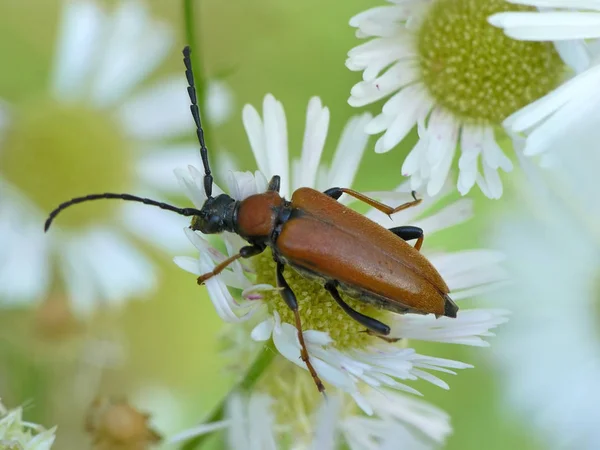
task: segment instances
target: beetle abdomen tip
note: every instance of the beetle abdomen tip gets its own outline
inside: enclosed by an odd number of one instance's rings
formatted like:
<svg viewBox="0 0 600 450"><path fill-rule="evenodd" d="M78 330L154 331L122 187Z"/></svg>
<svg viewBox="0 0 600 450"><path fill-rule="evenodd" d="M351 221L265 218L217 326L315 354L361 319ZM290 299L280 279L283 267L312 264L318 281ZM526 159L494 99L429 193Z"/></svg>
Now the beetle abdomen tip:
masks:
<svg viewBox="0 0 600 450"><path fill-rule="evenodd" d="M457 316L457 312L459 309L455 302L447 295L444 295L445 302L444 307L444 316L446 316L452 318L456 318Z"/></svg>

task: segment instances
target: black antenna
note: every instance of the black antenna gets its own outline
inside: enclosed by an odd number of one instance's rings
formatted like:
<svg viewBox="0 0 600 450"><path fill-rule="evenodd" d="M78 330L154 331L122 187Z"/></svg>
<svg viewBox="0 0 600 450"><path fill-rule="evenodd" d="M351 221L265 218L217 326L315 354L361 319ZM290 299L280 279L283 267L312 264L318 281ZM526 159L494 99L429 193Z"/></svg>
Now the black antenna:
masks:
<svg viewBox="0 0 600 450"><path fill-rule="evenodd" d="M187 89L191 103L190 108L196 127L197 136L201 149L200 147L201 156L205 172L204 181L204 185L205 193L208 198L212 198L212 189L213 179L210 168L208 158L207 149L204 137L204 133L201 122L199 109L198 105L191 60L191 50L189 46L186 46L183 50L185 68L186 68L185 74L187 79L188 85Z"/></svg>
<svg viewBox="0 0 600 450"><path fill-rule="evenodd" d="M105 193L101 194L92 194L81 197L77 197L61 204L49 214L44 226L45 233L49 228L52 222L61 211L72 205L88 201L102 199L117 199L138 202L158 207L162 209L171 211L184 216L193 216L201 214L200 210L193 208L179 208L171 205L146 198L139 197L128 194Z"/></svg>

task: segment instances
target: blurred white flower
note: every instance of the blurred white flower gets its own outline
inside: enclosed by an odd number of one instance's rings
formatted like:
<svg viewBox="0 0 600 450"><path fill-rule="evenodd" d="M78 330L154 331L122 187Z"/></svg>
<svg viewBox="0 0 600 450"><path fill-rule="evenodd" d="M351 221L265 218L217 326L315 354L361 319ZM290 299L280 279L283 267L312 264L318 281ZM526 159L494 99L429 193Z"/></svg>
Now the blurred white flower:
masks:
<svg viewBox="0 0 600 450"><path fill-rule="evenodd" d="M488 19L491 24L504 29L505 33L512 38L527 41L553 41L562 58L572 70L573 76L548 94L513 114L504 121L505 127L513 133L523 133L526 137L524 154L529 156L545 153L555 140L571 133L574 126L590 115L597 115L600 110L600 93L597 88L600 82L600 70L598 40L587 42L582 40L600 38L600 6L596 0L509 0L510 2L540 7L541 11L517 12L509 12L494 14ZM551 11L547 8L560 8Z"/></svg>
<svg viewBox="0 0 600 450"><path fill-rule="evenodd" d="M23 420L23 409L20 407L8 411L0 401L0 449L15 450L49 450L52 446L55 439L56 427L47 430L40 425L29 422Z"/></svg>
<svg viewBox="0 0 600 450"><path fill-rule="evenodd" d="M366 131L370 134L385 133L376 141L375 152L386 152L397 146L417 124L419 140L405 160L402 169L402 174L410 177L413 190L426 184L428 195L436 195L445 184L454 160L457 146L461 152L458 162L459 175L457 185L459 192L464 195L476 184L489 198L500 198L503 191L499 170L512 171L512 163L497 143L495 130L511 113L541 97L558 85L564 66L551 44L513 41L487 23L487 17L495 12L527 9L498 0L389 0L391 5L375 7L357 15L350 20L358 38L374 38L350 50L346 64L351 71L363 71L363 80L352 87L349 105L360 107L390 97L383 105L382 112L367 124Z"/></svg>
<svg viewBox="0 0 600 450"><path fill-rule="evenodd" d="M506 253L514 281L506 291L500 291L497 301L513 311L512 319L496 342L492 355L500 372L497 378L506 392L506 398L512 403L511 416L517 411L539 435L543 448L592 450L600 448L600 431L597 412L600 401L600 257L600 204L597 199L600 188L597 172L600 162L597 144L600 137L600 122L597 116L590 116L593 122L581 123L549 149L555 155L556 165L543 172L531 167L527 185L520 186L519 196L526 203L498 223L495 244Z"/></svg>
<svg viewBox="0 0 600 450"><path fill-rule="evenodd" d="M349 405L344 403L343 397L336 395L330 397L312 412L311 417L299 419L309 421L312 432L302 436L295 435L290 431L295 425L288 423L282 423L277 416L276 401L286 402L286 399L275 399L264 393L256 393L246 396L236 393L231 396L227 405L227 416L223 421L186 430L172 437L170 442L176 442L223 428L227 430L228 449L251 449L336 450L343 443L353 450L370 450L379 449L390 450L400 448L411 450L429 449L442 445L452 431L448 415L439 409L423 401L409 398L408 396L387 390L379 392L372 391L369 395L375 410L375 417L366 417Z"/></svg>
<svg viewBox="0 0 600 450"><path fill-rule="evenodd" d="M368 386L378 389L384 387L418 393L403 382L422 378L447 390L447 384L427 370L454 374L453 369L472 367L461 362L420 355L410 348L400 348L364 333L364 328L344 313L331 296L321 285L305 279L289 267L284 275L297 298L311 361L319 375L326 382L352 395L362 409L370 415L373 411L368 395L363 395L362 388ZM351 119L342 133L331 168L320 162L329 122L329 111L317 97L309 101L301 159L290 164L288 159L286 118L282 105L268 94L263 105L263 121L251 105L244 108L244 124L260 170L256 174L236 172L231 174L228 185L230 195L238 201L267 188L266 175L282 174L282 196L301 186L315 187L350 186L360 162L367 140L362 128L369 118L367 114ZM250 332L256 342L271 339L281 354L295 364L304 369L292 313L282 300L276 287L275 266L269 249L262 254L242 262L237 261L219 275L206 281L207 289L220 317L229 322L241 322L252 316L263 320ZM506 312L498 310L462 310L456 319L425 317L379 312L383 321L390 323L394 337L483 346L488 344L480 338L491 335L489 330L506 321ZM485 250L473 250L448 254L431 255L431 260L450 287L453 298L460 299L504 282L505 275L498 265L502 258L498 253ZM419 218L436 201L426 196L421 204L390 217L378 211L370 210L365 215L385 227L409 223L424 228L426 235L462 222L471 216L471 201L462 199L427 217ZM201 235L188 228L185 233L200 252L199 258L179 257L174 260L181 268L197 275L208 273L227 257ZM182 185L196 207L200 208L206 199L203 188L203 175L191 166L188 173L178 172ZM409 199L409 187L403 184L398 191L373 194L389 203ZM244 243L238 236L224 232L221 236L229 255L235 254ZM348 300L352 307L363 313L369 308L363 303ZM242 291L242 301L235 299L229 291L228 286Z"/></svg>
<svg viewBox="0 0 600 450"><path fill-rule="evenodd" d="M173 35L166 25L151 18L147 9L135 1L123 1L110 13L94 0L66 1L62 12L48 98L36 98L34 102L12 105L0 103L0 249L0 306L26 305L44 300L54 290L66 291L76 315L86 316L100 306L120 306L126 299L147 294L156 285L156 272L149 258L141 252L122 228L136 237L165 249L182 249L187 243L178 232L185 222L183 218L167 214L155 209L129 203L116 210L102 204L66 211L45 236L43 232L44 218L58 203L79 195L92 193L86 190L128 192L155 198L177 192L177 183L172 181L172 170L184 162L200 161L196 142L173 144L169 140L189 133L192 127L183 68L179 74L139 88L140 84L158 67L172 48ZM231 97L223 83L210 86L207 109L218 122L223 121L231 109Z"/></svg>

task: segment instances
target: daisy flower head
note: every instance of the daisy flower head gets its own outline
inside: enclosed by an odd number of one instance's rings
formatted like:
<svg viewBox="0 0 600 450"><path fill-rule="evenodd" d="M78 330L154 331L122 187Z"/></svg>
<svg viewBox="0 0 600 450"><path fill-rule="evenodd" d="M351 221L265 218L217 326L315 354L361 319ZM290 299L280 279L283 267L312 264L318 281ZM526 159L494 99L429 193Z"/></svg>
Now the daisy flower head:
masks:
<svg viewBox="0 0 600 450"><path fill-rule="evenodd" d="M446 389L448 384L428 371L448 373L471 366L465 363L421 355L410 348L393 345L364 332L365 328L349 317L322 285L301 275L287 266L282 276L295 294L310 359L318 375L327 384L350 394L365 412L371 414L375 410L362 388L387 388L416 393L404 382L421 378ZM289 183L283 184L281 192L284 196L303 184L320 189L337 185L350 187L367 142L363 127L371 117L367 114L351 119L344 129L331 165L322 164L321 157L328 130L329 111L317 97L309 101L301 157L289 164L286 117L282 104L269 94L264 99L262 116L251 106L245 106L243 117L248 137L260 170L255 173L230 173L227 190L236 201L266 190L268 178L277 173L288 175ZM303 369L308 367L300 358L300 347L293 313L283 300L278 286L276 266L269 247L264 252L250 258L236 261L218 275L206 280L206 287L219 315L226 321L239 322L252 318L255 324L250 333L255 341L272 340L279 353L286 359ZM427 341L448 342L479 346L487 345L482 337L490 335L490 330L507 319L504 311L474 309L461 311L456 319L445 317L436 320L433 316L403 315L382 311L342 294L343 300L354 309L389 324L391 328L390 338L414 338ZM460 299L504 281L505 277L499 266L501 256L485 249L447 254L430 254L430 259L449 285L454 299ZM449 205L432 215L424 216L423 212L436 203L427 195L420 204L390 217L374 209L365 213L368 218L386 227L409 223L424 228L427 236L438 230L462 222L471 216L471 201L463 199ZM226 253L219 252L201 233L186 229L187 235L200 252L200 258L179 257L174 261L182 268L196 275L207 274L247 243L233 233L221 233ZM190 166L189 172L181 171L177 173L181 183L198 209L204 204L203 174ZM397 191L372 194L389 203L402 203L410 197L410 187L404 184ZM228 288L241 290L241 299L234 297Z"/></svg>
<svg viewBox="0 0 600 450"><path fill-rule="evenodd" d="M562 84L534 102L515 112L504 121L505 127L513 134L526 136L524 154L530 156L539 155L548 156L547 151L557 139L572 132L578 122L584 121L588 115L597 115L600 110L600 94L597 89L600 78L600 67L598 55L598 38L600 38L600 5L595 0L580 0L576 1L562 0L508 0L512 3L528 5L541 9L532 11L496 13L487 19L491 24L503 29L507 36L520 41L548 41L553 42L566 64L570 67L571 77Z"/></svg>
<svg viewBox="0 0 600 450"><path fill-rule="evenodd" d="M336 450L342 443L355 450L390 449L401 447L413 450L428 449L441 446L452 431L448 414L432 405L404 394L387 390L380 392L373 391L369 394L376 412L373 417L367 417L356 410L356 406L340 395L329 396L327 401L317 400L309 416L292 416L298 408L288 409L287 414L280 414L294 401L301 401L312 395L307 392L313 390L310 377L304 376L294 390L283 393L284 397L276 398L261 392L246 394L234 393L227 401L227 415L223 420L185 430L173 436L169 442L176 442L225 428L229 448L316 450ZM305 432L298 432L302 428L306 428Z"/></svg>
<svg viewBox="0 0 600 450"><path fill-rule="evenodd" d="M198 155L194 144L176 144L171 140L189 133L190 120L183 76L169 77L152 84L140 85L161 64L173 44L173 34L165 24L153 19L146 8L136 1L119 1L112 11L92 0L66 1L62 10L51 77L47 91L31 100L14 103L0 102L0 303L3 307L27 305L42 302L51 297L66 296L77 317L89 315L100 305L119 306L127 299L148 293L155 286L156 272L150 260L135 244L132 237L171 250L184 247L188 242L172 230L180 229L182 218L166 216L149 208L128 204L117 210L108 202L74 208L63 216L48 235L43 234L43 224L47 214L61 202L83 193L113 190L158 197L177 192L178 185L172 181L172 169ZM221 121L226 107L214 104L223 102L222 87L208 91L216 94L208 104Z"/></svg>
<svg viewBox="0 0 600 450"><path fill-rule="evenodd" d="M459 147L457 188L464 196L476 183L487 197L499 198L503 191L499 170L512 171L512 163L497 143L496 130L509 115L545 95L559 84L565 66L551 43L514 41L488 24L487 18L495 12L528 10L532 7L513 5L502 0L390 0L391 5L375 7L357 15L350 20L350 25L356 28L357 37L370 40L350 50L346 64L350 70L363 72L363 80L351 88L350 106L361 107L387 98L380 113L367 124L366 131L370 134L384 133L376 142L375 151L379 153L387 152L398 145L416 125L419 139L403 163L402 174L410 177L413 190L425 185L429 195L436 195L446 183Z"/></svg>
<svg viewBox="0 0 600 450"><path fill-rule="evenodd" d="M598 116L587 126L580 125L571 136L566 136L549 150L556 156L557 164L543 171L533 165L523 192L526 203L499 223L493 244L506 253L509 271L514 273L513 282L506 290L498 291L498 299L515 313L505 331L495 342L495 351L491 354L501 375L499 379L511 406L538 432L545 449L594 449L600 447L597 406L600 401L600 387L597 382L600 376L600 235L600 205L597 200L599 186L597 172L600 162L597 144L600 137Z"/></svg>
<svg viewBox="0 0 600 450"><path fill-rule="evenodd" d="M9 411L0 401L0 448L8 450L19 450L23 449L30 450L50 450L55 440L56 427L47 430L40 425L29 422L23 420L23 408L20 407Z"/></svg>

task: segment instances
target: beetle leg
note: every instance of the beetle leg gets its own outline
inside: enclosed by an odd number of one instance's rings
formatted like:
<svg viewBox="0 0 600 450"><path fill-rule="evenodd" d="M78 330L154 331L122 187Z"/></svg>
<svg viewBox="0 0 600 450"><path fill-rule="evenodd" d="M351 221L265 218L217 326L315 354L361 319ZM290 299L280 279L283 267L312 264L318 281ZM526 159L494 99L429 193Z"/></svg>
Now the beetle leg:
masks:
<svg viewBox="0 0 600 450"><path fill-rule="evenodd" d="M220 273L228 266L238 259L241 258L248 258L256 255L261 253L264 249L263 247L255 246L245 246L240 249L238 254L233 255L225 260L219 264L210 272L204 274L198 277L197 282L200 285L204 284L204 282Z"/></svg>
<svg viewBox="0 0 600 450"><path fill-rule="evenodd" d="M270 191L274 191L278 193L279 193L280 189L280 176L278 175L274 175L269 182L267 190Z"/></svg>
<svg viewBox="0 0 600 450"><path fill-rule="evenodd" d="M349 306L342 298L337 290L335 282L326 282L324 287L342 308L346 314L359 323L367 328L367 333L379 336L387 336L390 332L390 327L383 323L377 320L360 313Z"/></svg>
<svg viewBox="0 0 600 450"><path fill-rule="evenodd" d="M337 200L344 193L345 193L363 202L388 215L391 215L402 210L418 205L423 199L416 199L416 192L412 190L411 194L414 200L400 205L396 207L392 207L384 204L361 193L347 188L334 187L323 192L325 194Z"/></svg>
<svg viewBox="0 0 600 450"><path fill-rule="evenodd" d="M418 227L412 226L397 226L399 227L390 228L389 231L390 231L402 239L406 241L410 240L417 239L414 247L416 250L420 250L424 239L424 233L422 229Z"/></svg>
<svg viewBox="0 0 600 450"><path fill-rule="evenodd" d="M280 289L281 287L281 294L283 299L289 308L293 311L295 318L295 323L301 348L301 358L306 365L319 391L320 392L324 393L325 388L311 363L305 341L303 335L301 321L296 297L283 275L285 265L278 261L277 264L277 284Z"/></svg>

